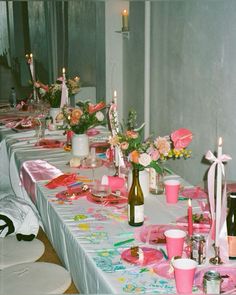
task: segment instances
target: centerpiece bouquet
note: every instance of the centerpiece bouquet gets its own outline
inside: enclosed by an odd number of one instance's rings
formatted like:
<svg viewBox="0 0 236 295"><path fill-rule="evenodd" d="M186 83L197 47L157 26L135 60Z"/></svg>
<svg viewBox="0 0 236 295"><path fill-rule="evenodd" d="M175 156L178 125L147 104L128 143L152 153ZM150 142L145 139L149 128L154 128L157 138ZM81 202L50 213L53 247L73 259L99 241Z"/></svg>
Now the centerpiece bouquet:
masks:
<svg viewBox="0 0 236 295"><path fill-rule="evenodd" d="M57 78L56 82L50 85L46 85L39 81L35 81L34 85L38 91L41 97L47 101L50 105L50 107L55 108L59 108L61 103L62 85L63 79L64 78L61 77ZM80 89L80 80L79 76L74 78L70 78L66 80L66 85L68 89L68 95L69 97L74 94L78 93Z"/></svg>
<svg viewBox="0 0 236 295"><path fill-rule="evenodd" d="M143 140L142 132L144 124L139 128L135 129L136 124L134 122L136 115L134 111L130 111L127 123L127 128L122 128L122 132L119 132L114 136L110 138L110 143L113 147L118 146L124 155L132 165L132 167L137 169L141 171L147 168L154 168L158 174L162 174L166 171L167 172L171 172L168 168L164 166L165 161L172 158L172 159L189 158L191 155L191 150L186 149L192 140L192 133L188 129L182 128L172 132L170 135L163 136L159 136L154 138L151 136L145 140Z"/></svg>
<svg viewBox="0 0 236 295"><path fill-rule="evenodd" d="M104 125L106 124L106 120L104 115L102 111L106 108L106 104L102 101L96 104L92 104L91 102L87 101L79 101L76 105L78 106L74 108L69 107L65 105L62 109L61 113L58 114L56 120L60 121L64 120L66 128L71 130L76 134L84 134L88 129L93 128L99 125Z"/></svg>

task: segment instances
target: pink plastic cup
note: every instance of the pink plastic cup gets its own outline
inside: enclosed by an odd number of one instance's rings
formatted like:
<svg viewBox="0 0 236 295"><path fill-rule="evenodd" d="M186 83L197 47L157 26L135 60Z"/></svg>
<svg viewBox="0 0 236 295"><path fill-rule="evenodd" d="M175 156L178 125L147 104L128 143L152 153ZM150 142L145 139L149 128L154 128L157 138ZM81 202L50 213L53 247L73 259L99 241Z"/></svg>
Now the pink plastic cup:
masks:
<svg viewBox="0 0 236 295"><path fill-rule="evenodd" d="M105 175L102 177L101 184L110 186L111 190L113 191L120 190L124 187L125 183L125 179L120 177L114 176L109 176Z"/></svg>
<svg viewBox="0 0 236 295"><path fill-rule="evenodd" d="M177 293L182 294L191 294L193 285L195 271L197 266L197 262L191 259L185 258L180 258L182 259L177 259L172 262L172 264L174 268L174 274L176 286Z"/></svg>
<svg viewBox="0 0 236 295"><path fill-rule="evenodd" d="M169 179L171 180L167 180L163 183L165 184L165 188L166 202L170 204L174 204L178 202L178 197L179 193L180 183L179 181L174 179Z"/></svg>
<svg viewBox="0 0 236 295"><path fill-rule="evenodd" d="M175 229L171 229L166 231L165 230L164 234L166 238L166 245L168 257L170 259L174 256L178 256L182 257L183 248L184 242L185 236L186 238L186 234L183 230Z"/></svg>

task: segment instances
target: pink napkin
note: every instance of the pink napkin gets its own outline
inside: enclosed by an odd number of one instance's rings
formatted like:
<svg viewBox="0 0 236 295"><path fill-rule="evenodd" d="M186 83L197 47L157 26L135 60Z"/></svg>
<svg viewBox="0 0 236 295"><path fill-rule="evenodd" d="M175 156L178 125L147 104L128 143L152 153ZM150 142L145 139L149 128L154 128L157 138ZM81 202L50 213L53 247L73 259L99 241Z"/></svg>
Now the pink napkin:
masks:
<svg viewBox="0 0 236 295"><path fill-rule="evenodd" d="M77 174L63 174L53 179L48 183L44 186L47 187L49 189L54 189L61 186L67 186L75 182L76 182L77 178L78 178Z"/></svg>
<svg viewBox="0 0 236 295"><path fill-rule="evenodd" d="M58 140L50 139L41 139L40 141L35 144L35 146L39 146L45 148L58 148L63 147L64 144L65 143Z"/></svg>

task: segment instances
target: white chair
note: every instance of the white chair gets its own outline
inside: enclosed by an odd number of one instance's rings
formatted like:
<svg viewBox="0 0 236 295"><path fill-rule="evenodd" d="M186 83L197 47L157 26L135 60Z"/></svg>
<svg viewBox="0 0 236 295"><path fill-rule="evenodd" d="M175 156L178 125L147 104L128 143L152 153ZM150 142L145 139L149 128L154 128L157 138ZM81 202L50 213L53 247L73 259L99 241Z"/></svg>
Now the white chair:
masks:
<svg viewBox="0 0 236 295"><path fill-rule="evenodd" d="M3 269L0 273L0 280L1 284L0 291L0 295L13 294L62 294L67 290L71 283L71 277L68 271L64 268L56 264L43 262L36 262L32 263L25 263L16 265Z"/></svg>
<svg viewBox="0 0 236 295"><path fill-rule="evenodd" d="M13 236L9 236L2 238L0 238L0 270L4 269L13 265L29 262L33 262L40 258L43 254L45 250L45 248L44 243L37 239L35 239L31 241L18 241L15 235Z"/></svg>

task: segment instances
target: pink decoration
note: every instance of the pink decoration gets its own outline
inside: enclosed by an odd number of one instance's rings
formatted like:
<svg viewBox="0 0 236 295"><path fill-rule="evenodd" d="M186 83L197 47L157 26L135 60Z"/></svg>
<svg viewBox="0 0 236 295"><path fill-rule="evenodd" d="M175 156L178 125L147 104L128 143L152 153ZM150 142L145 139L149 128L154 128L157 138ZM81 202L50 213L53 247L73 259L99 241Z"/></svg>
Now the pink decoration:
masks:
<svg viewBox="0 0 236 295"><path fill-rule="evenodd" d="M192 139L193 136L191 131L187 129L183 128L181 128L171 133L171 138L174 144L174 148L177 149L181 149L185 148L191 143Z"/></svg>
<svg viewBox="0 0 236 295"><path fill-rule="evenodd" d="M34 203L35 201L35 185L36 181L43 180L47 180L62 174L61 170L60 170L54 166L45 161L41 160L30 160L24 162L20 170L20 175L22 183L25 189L33 201Z"/></svg>
<svg viewBox="0 0 236 295"><path fill-rule="evenodd" d="M106 185L107 185L112 189L110 190L115 191L123 189L125 184L125 179L121 177L115 176L109 176L105 175L102 177L101 184Z"/></svg>
<svg viewBox="0 0 236 295"><path fill-rule="evenodd" d="M193 235L193 214L192 210L191 199L189 199L188 208L188 235L191 236Z"/></svg>

